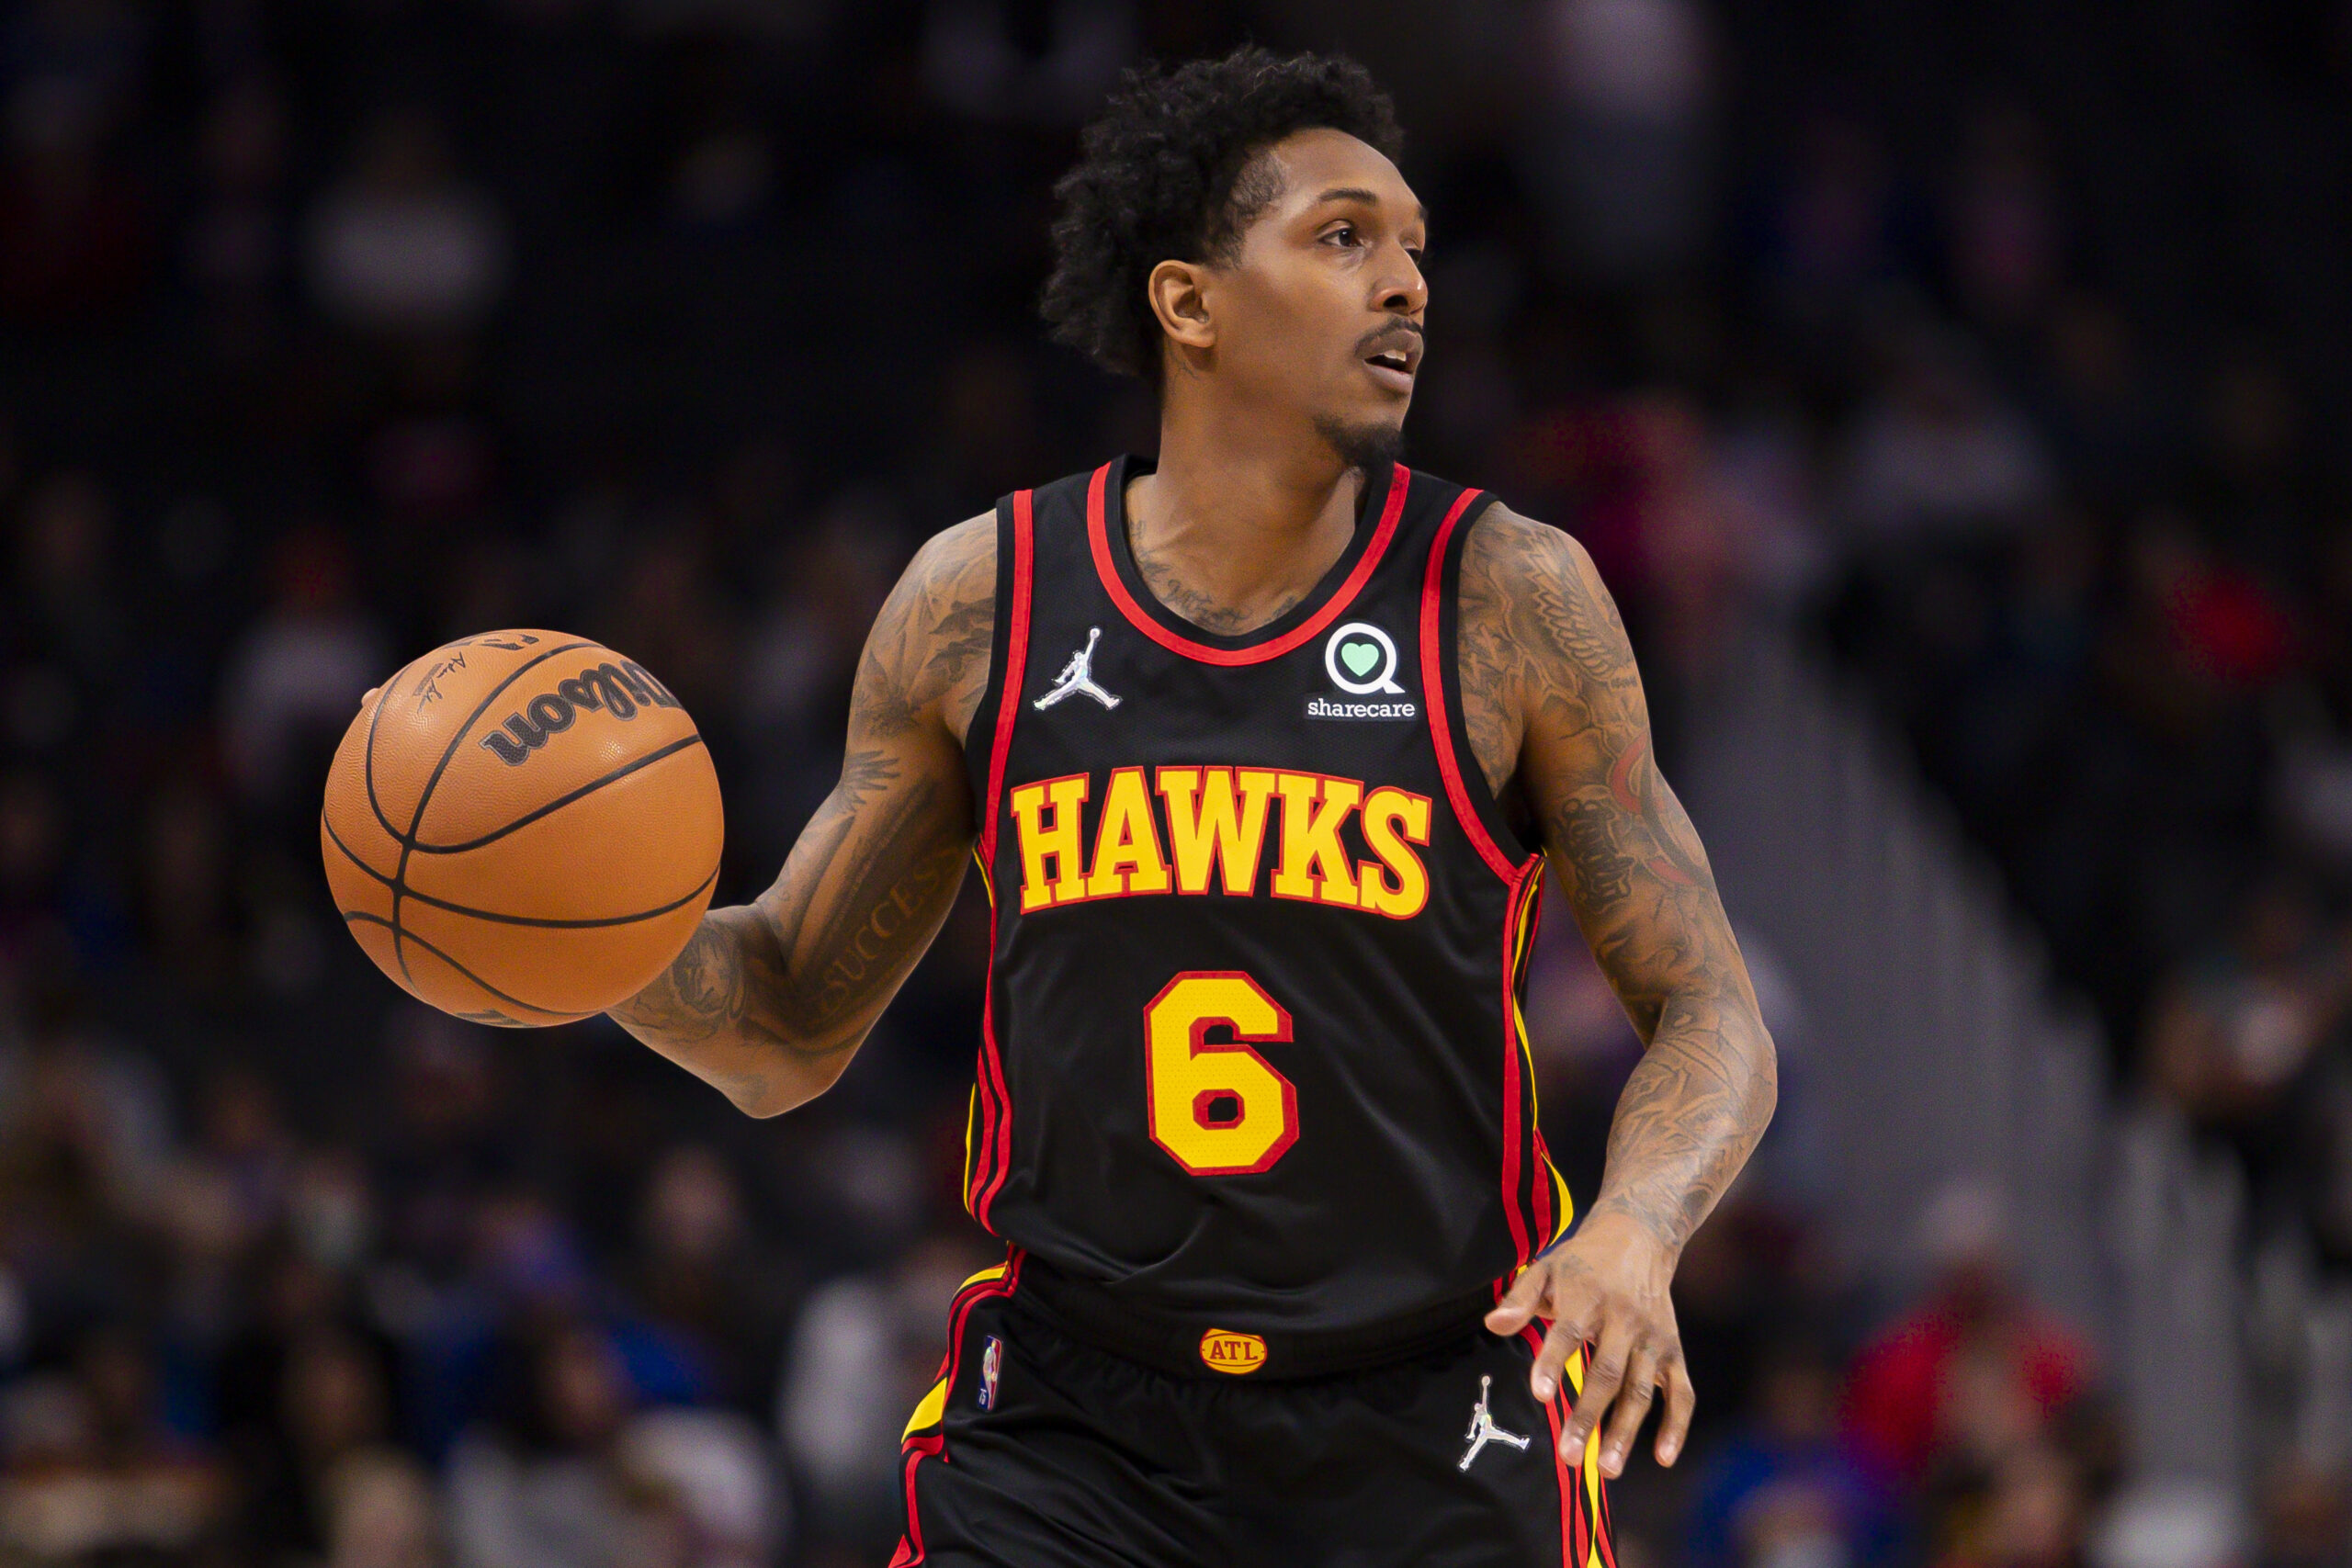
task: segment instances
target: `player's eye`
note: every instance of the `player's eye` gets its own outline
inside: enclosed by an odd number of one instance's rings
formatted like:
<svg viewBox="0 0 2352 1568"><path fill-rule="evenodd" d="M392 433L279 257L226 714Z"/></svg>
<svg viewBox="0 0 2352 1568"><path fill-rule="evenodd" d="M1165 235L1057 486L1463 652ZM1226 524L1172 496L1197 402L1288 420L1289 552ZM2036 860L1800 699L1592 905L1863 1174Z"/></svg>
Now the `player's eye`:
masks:
<svg viewBox="0 0 2352 1568"><path fill-rule="evenodd" d="M1353 224L1341 224L1326 233L1324 239L1327 243L1335 242L1347 246L1355 246L1362 241L1360 232Z"/></svg>

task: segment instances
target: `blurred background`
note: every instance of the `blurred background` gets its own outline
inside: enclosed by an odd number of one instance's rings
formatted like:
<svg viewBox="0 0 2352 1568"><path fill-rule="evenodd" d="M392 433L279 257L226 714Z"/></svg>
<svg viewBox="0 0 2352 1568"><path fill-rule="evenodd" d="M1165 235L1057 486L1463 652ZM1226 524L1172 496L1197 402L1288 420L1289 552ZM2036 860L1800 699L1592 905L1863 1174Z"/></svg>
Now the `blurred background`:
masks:
<svg viewBox="0 0 2352 1568"><path fill-rule="evenodd" d="M993 1256L956 1197L986 940L977 886L841 1088L810 1109L758 1123L602 1022L534 1033L479 1030L407 1002L337 929L313 824L326 757L368 684L440 639L498 626L556 626L627 649L682 694L719 760L730 816L724 901L763 886L835 773L851 668L870 615L918 540L1012 490L1154 443L1149 400L1040 341L1049 185L1123 66L1259 40L1357 53L1398 96L1432 224L1433 333L1410 456L1577 534L1626 606L1673 773L1708 838L1785 1057L1781 1114L1755 1166L1684 1258L1679 1310L1703 1404L1688 1461L1612 1489L1623 1568L2317 1568L2347 1561L2352 1410L2352 6L2333 0L17 0L0 10L0 1562L508 1568L882 1563L898 1533L897 1431L936 1366L948 1292ZM1635 1042L1566 919L1555 915L1530 998L1548 1137L1584 1198Z"/></svg>

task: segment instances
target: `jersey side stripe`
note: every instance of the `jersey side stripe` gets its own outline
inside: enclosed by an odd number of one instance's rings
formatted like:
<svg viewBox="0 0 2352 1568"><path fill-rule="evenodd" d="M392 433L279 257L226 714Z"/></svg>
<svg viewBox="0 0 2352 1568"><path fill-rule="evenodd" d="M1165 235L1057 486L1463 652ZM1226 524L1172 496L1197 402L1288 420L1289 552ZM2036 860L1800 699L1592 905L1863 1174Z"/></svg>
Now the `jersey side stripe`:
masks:
<svg viewBox="0 0 2352 1568"><path fill-rule="evenodd" d="M1529 1104L1527 1099L1533 1086L1525 1077L1515 1001L1516 954L1520 949L1521 930L1539 886L1544 861L1532 856L1513 891L1502 935L1504 1034L1503 1087L1503 1148L1501 1190L1519 1268L1524 1268L1532 1257L1532 1233L1523 1186Z"/></svg>
<svg viewBox="0 0 2352 1568"><path fill-rule="evenodd" d="M1564 1238L1577 1213L1568 1186L1551 1157L1541 1125L1540 1097L1535 1085L1536 1073L1524 1011L1519 1001L1519 989L1516 986L1510 1004L1521 1043L1529 1081L1529 1119L1532 1131L1534 1180L1540 1188L1538 1216L1539 1254ZM1532 956L1542 917L1542 891L1539 887L1535 907L1524 928L1520 962L1522 971Z"/></svg>
<svg viewBox="0 0 2352 1568"><path fill-rule="evenodd" d="M1534 1207L1532 1236L1537 1253L1548 1245L1554 1234L1552 1198L1553 1178L1541 1131L1540 1100L1535 1068L1521 998L1541 918L1544 889L1541 868L1545 863L1539 852L1518 940L1517 950L1507 976L1507 1014L1518 1034L1521 1068L1526 1076L1530 1185Z"/></svg>
<svg viewBox="0 0 2352 1568"><path fill-rule="evenodd" d="M1571 1471L1560 1453L1564 1410L1569 1404L1565 1377L1562 1389L1544 1407L1550 1431L1552 1458L1559 1500L1559 1521L1563 1568L1585 1568L1581 1560L1582 1547L1580 1477ZM1540 1359L1544 1337L1532 1324L1521 1330L1521 1338Z"/></svg>
<svg viewBox="0 0 2352 1568"><path fill-rule="evenodd" d="M951 1309L947 1352L934 1393L940 1396L941 1430L922 1437L913 1435L922 1429L911 1423L901 1445L906 1455L904 1477L907 1525L890 1568L910 1568L925 1561L917 1496L917 1472L922 1460L933 1456L946 1462L944 1424L945 1406L956 1382L966 1322L973 1306L981 1300L1012 1295L1017 1290L1023 1254L1016 1247L1009 1251L1007 1264L973 1275L960 1290ZM928 1411L931 1401L927 1396L915 1414L919 1421Z"/></svg>
<svg viewBox="0 0 2352 1568"><path fill-rule="evenodd" d="M970 1179L987 1185L966 1190L967 1209L986 1228L989 1204L1009 1168L1012 1105L993 1021L995 931L998 917L992 870L1001 807L1004 773L1023 694L1035 571L1033 491L1023 490L1013 494L1011 604L1007 611L1006 667L999 685L999 702L978 852L990 908L990 971L985 987L980 1070L977 1075L989 1115L982 1130L980 1157Z"/></svg>

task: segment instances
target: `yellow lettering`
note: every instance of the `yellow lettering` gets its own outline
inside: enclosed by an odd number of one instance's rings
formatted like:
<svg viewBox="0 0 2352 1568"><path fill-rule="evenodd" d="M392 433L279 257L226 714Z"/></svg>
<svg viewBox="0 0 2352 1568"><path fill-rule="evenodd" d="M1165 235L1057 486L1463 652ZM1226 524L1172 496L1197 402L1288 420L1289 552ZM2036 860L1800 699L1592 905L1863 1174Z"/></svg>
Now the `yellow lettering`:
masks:
<svg viewBox="0 0 2352 1568"><path fill-rule="evenodd" d="M1355 907L1359 902L1355 870L1339 839L1339 830L1363 798L1360 782L1315 774L1282 773L1276 784L1283 800L1281 857L1272 884L1274 896Z"/></svg>
<svg viewBox="0 0 2352 1568"><path fill-rule="evenodd" d="M1020 786L1011 792L1009 805L1018 830L1023 863L1021 908L1024 913L1050 904L1084 898L1086 886L1082 859L1081 808L1089 795L1089 777L1081 773ZM1049 881L1046 864L1050 858L1056 864Z"/></svg>
<svg viewBox="0 0 2352 1568"><path fill-rule="evenodd" d="M1109 779L1086 892L1091 897L1168 892L1170 879L1142 768L1127 767L1115 770Z"/></svg>
<svg viewBox="0 0 2352 1568"><path fill-rule="evenodd" d="M1174 862L1177 891L1192 896L1207 893L1212 864L1216 865L1225 893L1247 896L1254 891L1269 804L1275 786L1275 774L1270 771L1216 767L1166 767L1157 773L1158 788L1167 802L1170 852Z"/></svg>
<svg viewBox="0 0 2352 1568"><path fill-rule="evenodd" d="M1362 825L1366 843L1380 863L1366 862L1359 869L1358 894L1363 908L1402 920L1418 915L1427 903L1430 884L1425 866L1408 845L1427 845L1432 807L1430 799L1392 786L1381 786L1364 799L1362 809Z"/></svg>

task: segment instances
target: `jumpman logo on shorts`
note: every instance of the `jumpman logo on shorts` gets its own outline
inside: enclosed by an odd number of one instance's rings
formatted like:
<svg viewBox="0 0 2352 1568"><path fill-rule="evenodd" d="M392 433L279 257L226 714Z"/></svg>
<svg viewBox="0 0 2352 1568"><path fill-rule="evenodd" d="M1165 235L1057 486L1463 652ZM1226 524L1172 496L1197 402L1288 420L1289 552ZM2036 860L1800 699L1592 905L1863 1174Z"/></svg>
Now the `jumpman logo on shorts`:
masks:
<svg viewBox="0 0 2352 1568"><path fill-rule="evenodd" d="M1491 1381L1489 1376L1481 1376L1481 1390L1465 1438L1467 1449L1458 1464L1458 1470L1466 1472L1489 1441L1502 1442L1522 1451L1530 1447L1531 1438L1510 1432L1495 1425L1490 1415L1488 1402Z"/></svg>
<svg viewBox="0 0 2352 1568"><path fill-rule="evenodd" d="M1084 694L1099 702L1106 710L1116 707L1123 699L1109 693L1094 682L1091 669L1091 658L1100 636L1100 628L1091 626L1085 648L1073 654L1049 691L1033 705L1037 710L1046 709L1074 694Z"/></svg>

